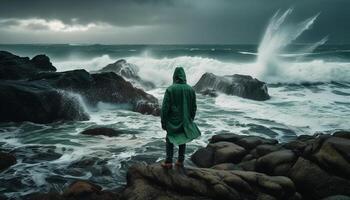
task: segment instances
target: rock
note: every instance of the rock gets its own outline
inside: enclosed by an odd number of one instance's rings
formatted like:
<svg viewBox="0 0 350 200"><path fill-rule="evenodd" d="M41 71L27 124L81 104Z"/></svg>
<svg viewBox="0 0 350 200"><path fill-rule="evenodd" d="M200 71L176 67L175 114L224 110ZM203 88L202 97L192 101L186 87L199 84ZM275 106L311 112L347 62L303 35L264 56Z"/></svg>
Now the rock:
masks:
<svg viewBox="0 0 350 200"><path fill-rule="evenodd" d="M205 167L207 168L213 166L213 162L214 150L215 149L208 147L205 148L201 148L198 150L193 154L192 153L191 159L197 166L201 167Z"/></svg>
<svg viewBox="0 0 350 200"><path fill-rule="evenodd" d="M258 171L260 172L264 172L268 174L275 175L287 175L291 166L293 165L297 158L295 154L290 150L282 150L278 151L272 152L263 156L258 159L257 158L257 162L256 166ZM275 169L281 165L286 165L280 168L276 170L279 174L275 173Z"/></svg>
<svg viewBox="0 0 350 200"><path fill-rule="evenodd" d="M139 86L142 88L147 89L151 89L155 88L155 85L151 82L142 80L140 76L138 74L139 69L136 65L129 63L127 63L127 61L123 59L121 59L115 62L116 63L109 64L100 70L98 71L101 72L113 72L117 74L122 76L127 79L135 86Z"/></svg>
<svg viewBox="0 0 350 200"><path fill-rule="evenodd" d="M332 134L333 136L347 139L350 139L350 131L343 130L341 131L337 131Z"/></svg>
<svg viewBox="0 0 350 200"><path fill-rule="evenodd" d="M122 77L112 72L108 72L96 74L91 74L84 70L74 70L63 72L57 72L47 56L43 55L38 55L30 59L26 57L20 57L4 51L0 51L0 79L2 79L0 86L0 100L2 112L0 114L0 122L15 121L13 122L29 121L37 123L49 123L61 120L87 120L88 116L83 108L83 104L95 105L99 102L104 102L116 104L121 104L127 109L144 114L160 115L160 109L156 98L140 89L136 88Z"/></svg>
<svg viewBox="0 0 350 200"><path fill-rule="evenodd" d="M0 51L0 79L7 80L12 80L25 79L30 77L41 71L56 71L56 68L52 65L47 56L43 55L36 56L31 60L27 57L20 57L5 51Z"/></svg>
<svg viewBox="0 0 350 200"><path fill-rule="evenodd" d="M221 170L234 170L240 168L235 165L236 164L230 163L220 163L222 164L217 164L211 167L212 169Z"/></svg>
<svg viewBox="0 0 350 200"><path fill-rule="evenodd" d="M16 158L15 156L9 153L1 152L0 153L0 172L4 170L17 163Z"/></svg>
<svg viewBox="0 0 350 200"><path fill-rule="evenodd" d="M300 156L290 171L289 177L292 179L296 186L298 191L302 193L304 198L309 199L321 199L329 196L336 195L350 195L350 181L346 179L336 176L332 175L328 173L322 169L316 164L312 162L301 157Z"/></svg>
<svg viewBox="0 0 350 200"><path fill-rule="evenodd" d="M270 153L276 151L280 150L282 148L278 145L274 145L262 144L264 145L260 145L255 148L256 150L257 157L260 157Z"/></svg>
<svg viewBox="0 0 350 200"><path fill-rule="evenodd" d="M286 199L296 195L293 182L288 177L273 177L254 172L235 171L231 171L208 169L188 168L184 171L180 170L165 170L161 168L159 164L149 165L143 165L139 164L130 167L127 174L127 185L122 194L122 199L210 199L261 199L262 196L270 196L276 199Z"/></svg>
<svg viewBox="0 0 350 200"><path fill-rule="evenodd" d="M0 81L0 122L6 122L11 121L16 122L29 121L37 123L49 123L60 120L86 120L90 118L77 99L63 92L60 92L44 84L38 83L33 83L25 81Z"/></svg>
<svg viewBox="0 0 350 200"><path fill-rule="evenodd" d="M239 135L231 133L224 133L222 134L218 134L213 136L210 140L211 144L212 143L223 141L236 143L235 142L238 140L246 136L242 135Z"/></svg>
<svg viewBox="0 0 350 200"><path fill-rule="evenodd" d="M99 193L102 189L101 187L92 183L85 181L77 181L73 183L64 191L63 196L70 197L75 197L84 196L88 195L92 193Z"/></svg>
<svg viewBox="0 0 350 200"><path fill-rule="evenodd" d="M264 144L277 144L278 142L277 140L273 139L268 139L256 136L246 136L236 141L235 143L245 148L246 149L252 149L259 145Z"/></svg>
<svg viewBox="0 0 350 200"><path fill-rule="evenodd" d="M30 61L32 62L36 69L40 70L41 71L56 71L56 69L52 64L50 61L49 57L45 55L35 55Z"/></svg>
<svg viewBox="0 0 350 200"><path fill-rule="evenodd" d="M122 131L119 131L111 128L103 127L98 127L96 128L90 128L83 131L79 134L88 135L96 136L98 135L102 135L110 137L120 136L118 135L122 134Z"/></svg>
<svg viewBox="0 0 350 200"><path fill-rule="evenodd" d="M230 162L236 163L239 162L246 153L246 151L244 148L233 143L222 141L223 142L212 143L208 145L209 148L213 148L214 149L213 164L225 163Z"/></svg>
<svg viewBox="0 0 350 200"><path fill-rule="evenodd" d="M209 90L215 90L229 95L233 95L254 100L266 100L270 98L268 92L266 83L260 81L251 77L252 76L240 75L236 74L231 76L218 76L211 73L205 73L196 84L194 87L195 91L200 93Z"/></svg>
<svg viewBox="0 0 350 200"><path fill-rule="evenodd" d="M331 137L323 141L322 145L313 152L310 158L318 163L322 168L327 170L328 172L332 172L333 174L337 174L340 176L347 177L345 178L350 179L350 139L348 139L337 137Z"/></svg>

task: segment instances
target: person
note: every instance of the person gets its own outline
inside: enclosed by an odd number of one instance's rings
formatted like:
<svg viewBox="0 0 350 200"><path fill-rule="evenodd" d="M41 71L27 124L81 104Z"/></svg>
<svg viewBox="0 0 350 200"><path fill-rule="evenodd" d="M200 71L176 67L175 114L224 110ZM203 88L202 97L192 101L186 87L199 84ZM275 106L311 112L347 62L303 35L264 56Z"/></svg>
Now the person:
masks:
<svg viewBox="0 0 350 200"><path fill-rule="evenodd" d="M166 160L161 164L163 168L171 169L173 165L173 153L174 145L179 146L178 159L175 165L178 167L183 167L183 163L185 158L185 152L186 144L201 135L201 133L197 126L194 122L195 117L197 108L196 99L196 95L194 89L186 83L186 75L184 69L181 67L176 67L173 76L173 84L166 89L163 100L161 111L161 125L163 130L166 130L167 133L166 138Z"/></svg>

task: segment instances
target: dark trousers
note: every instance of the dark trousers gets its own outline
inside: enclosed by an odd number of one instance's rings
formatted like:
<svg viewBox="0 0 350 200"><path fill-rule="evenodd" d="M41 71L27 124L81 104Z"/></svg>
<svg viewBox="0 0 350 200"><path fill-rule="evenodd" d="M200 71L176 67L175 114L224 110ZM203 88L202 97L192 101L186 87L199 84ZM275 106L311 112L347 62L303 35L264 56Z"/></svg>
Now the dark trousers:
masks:
<svg viewBox="0 0 350 200"><path fill-rule="evenodd" d="M173 159L174 146L169 140L167 136L166 139L166 163L172 163ZM186 144L181 144L183 145L179 145L178 157L178 161L181 162L183 162L185 157L185 152Z"/></svg>

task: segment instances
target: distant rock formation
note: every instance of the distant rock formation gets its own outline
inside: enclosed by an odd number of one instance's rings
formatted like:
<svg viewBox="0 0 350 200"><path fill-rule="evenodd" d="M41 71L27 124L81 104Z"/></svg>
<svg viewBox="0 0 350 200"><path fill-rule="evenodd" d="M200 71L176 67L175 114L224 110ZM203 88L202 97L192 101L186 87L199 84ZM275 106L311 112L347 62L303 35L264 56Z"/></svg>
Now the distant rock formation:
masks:
<svg viewBox="0 0 350 200"><path fill-rule="evenodd" d="M205 73L196 84L194 88L196 92L210 95L215 97L214 91L222 92L229 95L233 95L254 100L258 100L261 101L266 100L270 98L267 87L266 83L260 81L251 77L251 76L235 74L230 76L229 75L223 76L218 76L211 73Z"/></svg>
<svg viewBox="0 0 350 200"><path fill-rule="evenodd" d="M145 114L159 115L159 106L156 98L140 89L134 87L130 82L126 81L121 76L111 72L107 72L95 74L91 74L84 70L75 70L63 72L54 72L57 70L52 65L48 57L44 55L40 55L36 56L32 59L20 57L12 54L8 52L0 51L0 105L1 109L0 116L0 122L11 121L19 122L22 121L30 121L38 123L48 123L59 120L84 120L88 119L88 115L84 111L78 100L67 94L72 93L79 95L90 104L94 105L100 101L119 104L129 104L131 110Z"/></svg>
<svg viewBox="0 0 350 200"><path fill-rule="evenodd" d="M155 88L155 86L152 82L143 80L141 78L138 74L139 69L136 65L129 63L125 60L124 59L120 59L115 62L116 63L109 64L98 71L101 72L113 72L117 74L122 76L128 80L136 87L140 87L146 89L151 89Z"/></svg>

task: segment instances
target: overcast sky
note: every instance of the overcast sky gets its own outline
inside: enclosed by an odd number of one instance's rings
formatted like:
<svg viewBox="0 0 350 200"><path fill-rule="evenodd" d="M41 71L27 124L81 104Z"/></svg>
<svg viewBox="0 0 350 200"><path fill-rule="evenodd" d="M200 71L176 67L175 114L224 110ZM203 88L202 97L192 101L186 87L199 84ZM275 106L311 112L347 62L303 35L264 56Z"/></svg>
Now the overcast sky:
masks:
<svg viewBox="0 0 350 200"><path fill-rule="evenodd" d="M116 44L237 44L252 44L259 43L265 28L269 20L278 9L284 10L293 6L294 10L291 20L299 21L317 14L321 13L311 30L302 36L298 42L312 42L329 35L329 43L350 43L350 0L54 0L0 0L0 43L93 43Z"/></svg>

